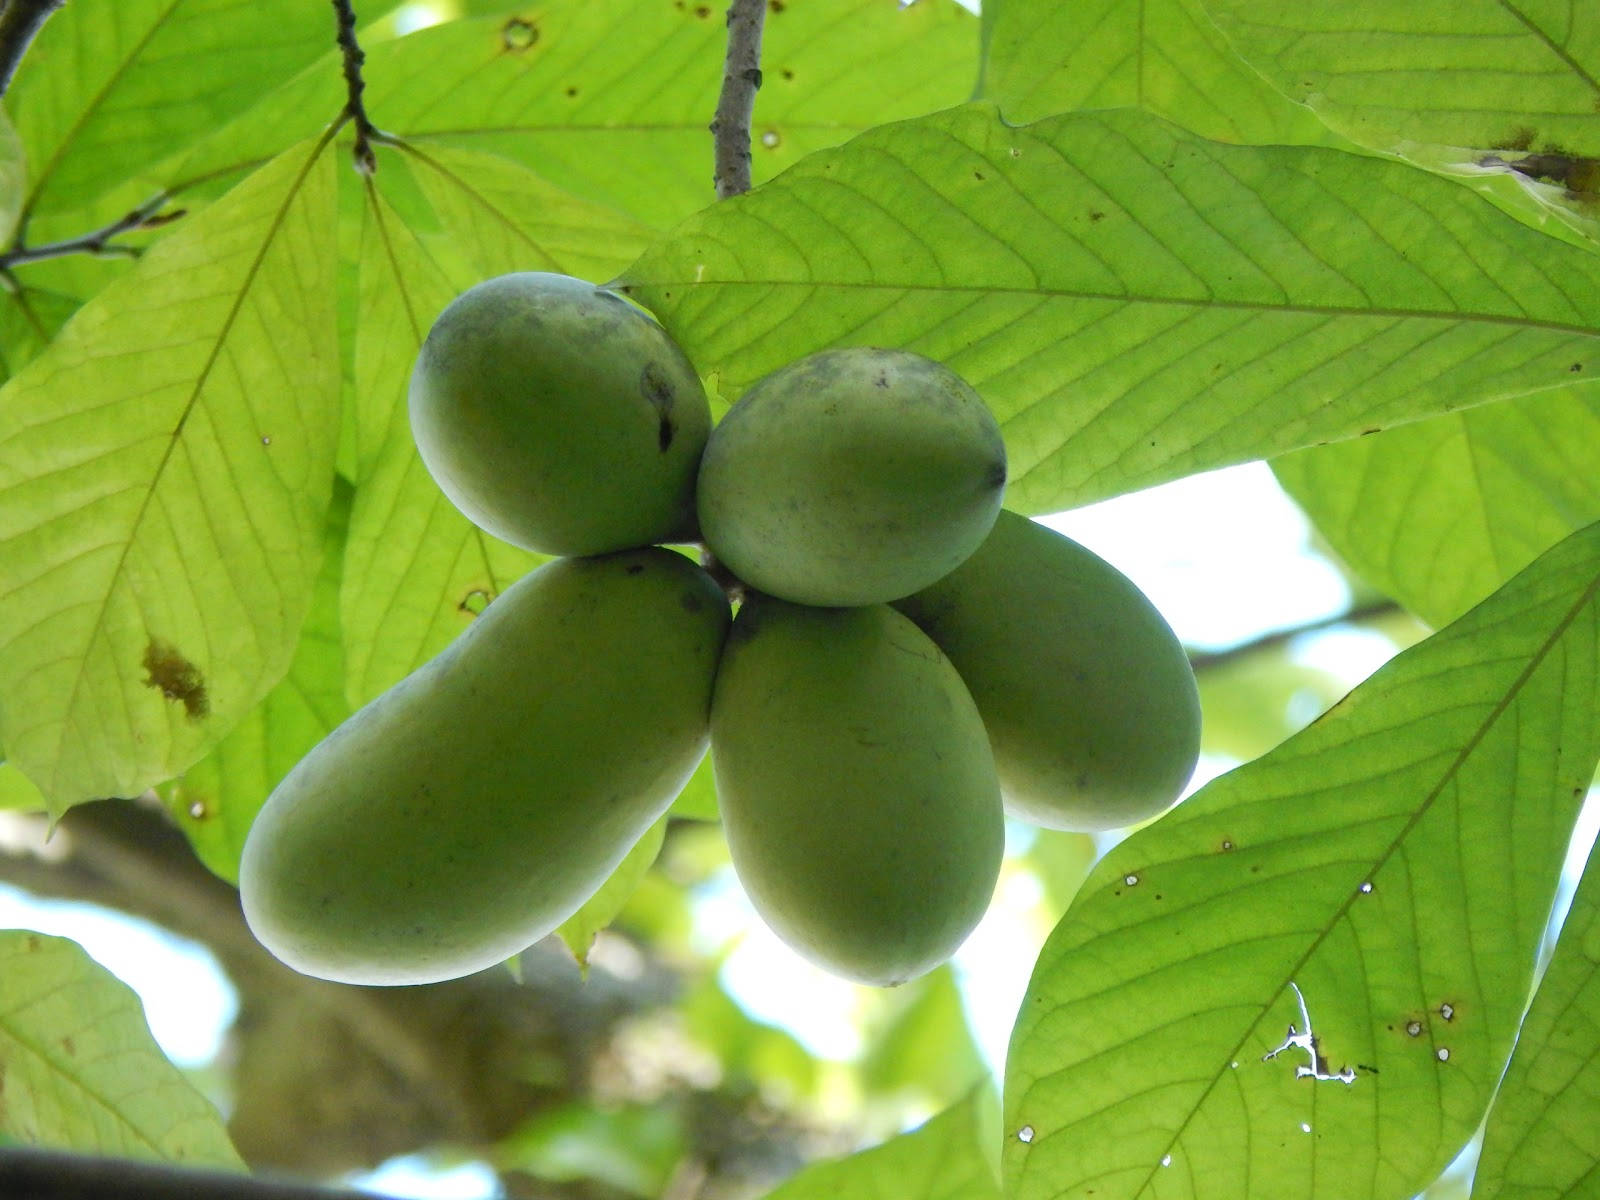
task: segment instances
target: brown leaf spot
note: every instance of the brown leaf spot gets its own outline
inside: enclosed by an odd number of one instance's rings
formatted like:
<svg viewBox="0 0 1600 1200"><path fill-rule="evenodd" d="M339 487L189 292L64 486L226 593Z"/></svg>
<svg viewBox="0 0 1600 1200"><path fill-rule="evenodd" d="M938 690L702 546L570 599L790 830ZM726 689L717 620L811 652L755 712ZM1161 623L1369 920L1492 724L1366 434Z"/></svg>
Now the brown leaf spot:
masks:
<svg viewBox="0 0 1600 1200"><path fill-rule="evenodd" d="M521 17L512 17L501 26L501 39L505 50L510 53L517 54L523 53L536 44L539 38L539 30L533 22Z"/></svg>
<svg viewBox="0 0 1600 1200"><path fill-rule="evenodd" d="M148 644L141 663L146 671L145 685L159 690L166 699L181 702L190 720L200 720L209 715L209 699L203 674L197 666L181 654L170 644L158 639L152 639Z"/></svg>
<svg viewBox="0 0 1600 1200"><path fill-rule="evenodd" d="M66 1036L61 1039L61 1046L64 1053L69 1057L75 1057L76 1053L75 1043L72 1037Z"/></svg>

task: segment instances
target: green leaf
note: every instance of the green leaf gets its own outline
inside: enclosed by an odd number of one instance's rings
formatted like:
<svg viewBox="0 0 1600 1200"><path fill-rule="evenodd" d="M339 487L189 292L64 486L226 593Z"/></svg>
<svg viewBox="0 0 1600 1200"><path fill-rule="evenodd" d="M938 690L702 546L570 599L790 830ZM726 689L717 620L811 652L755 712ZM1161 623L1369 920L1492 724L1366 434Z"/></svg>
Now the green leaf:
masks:
<svg viewBox="0 0 1600 1200"><path fill-rule="evenodd" d="M86 798L136 794L197 762L281 677L289 666L319 566L338 430L332 161L317 146L301 145L273 162L143 257L136 268L85 305L45 352L0 391L0 745L46 795L55 814Z"/></svg>
<svg viewBox="0 0 1600 1200"><path fill-rule="evenodd" d="M325 53L335 30L329 7L287 0L120 0L114 5L68 4L49 19L31 48L7 98L32 168L26 209L77 209L107 189L147 175L149 168L255 102L263 90ZM338 116L335 108L319 115L324 123Z"/></svg>
<svg viewBox="0 0 1600 1200"><path fill-rule="evenodd" d="M471 151L430 147L384 156L362 215L355 356L358 463L363 472L352 516L343 607L350 700L359 705L385 689L447 645L485 605L542 558L501 542L473 526L444 497L418 456L405 415L407 382L418 350L439 311L459 292L482 279L514 270L550 270L592 278L606 278L642 247L646 230L632 218L575 198L511 162Z"/></svg>
<svg viewBox="0 0 1600 1200"><path fill-rule="evenodd" d="M859 1067L864 1087L873 1092L887 1094L910 1090L940 1105L950 1104L989 1076L969 1026L961 993L951 967L943 965L911 984L894 989L889 999L892 1009L887 1021L874 1033Z"/></svg>
<svg viewBox="0 0 1600 1200"><path fill-rule="evenodd" d="M713 822L720 820L720 815L709 752L701 761L669 811L672 817L686 819Z"/></svg>
<svg viewBox="0 0 1600 1200"><path fill-rule="evenodd" d="M982 8L985 49L981 95L995 100L1010 122L1021 124L1047 116L1086 108L1139 107L1213 139L1252 144L1317 144L1329 141L1328 129L1304 108L1289 102L1233 51L1197 0L1081 0L1067 5L1055 0L993 0Z"/></svg>
<svg viewBox="0 0 1600 1200"><path fill-rule="evenodd" d="M1007 506L1031 513L1060 510L1199 471L1356 434L1361 430L1569 383L1573 361L1595 373L1600 342L1600 258L1529 230L1465 189L1397 163L1318 148L1228 146L1200 139L1134 110L1076 114L1011 129L983 104L882 128L808 159L768 185L693 217L626 272L627 288L662 319L700 369L730 398L775 367L830 344L906 347L947 363L983 394L1001 422L1011 460Z"/></svg>
<svg viewBox="0 0 1600 1200"><path fill-rule="evenodd" d="M712 139L706 128L718 101L725 51L725 5L637 0L557 0L509 15L449 22L369 50L367 108L380 126L413 141L444 142L513 158L559 186L663 227L712 201ZM809 0L772 6L763 31L763 80L754 112L753 168L757 178L768 178L813 150L834 144L872 125L966 100L974 73L977 27L972 15L950 0L901 7L875 0Z"/></svg>
<svg viewBox="0 0 1600 1200"><path fill-rule="evenodd" d="M27 811L43 810L45 806L44 798L35 785L10 763L0 762L0 810L7 809Z"/></svg>
<svg viewBox="0 0 1600 1200"><path fill-rule="evenodd" d="M25 153L19 136L5 109L0 108L0 248L10 247L21 211L26 183L26 168Z"/></svg>
<svg viewBox="0 0 1600 1200"><path fill-rule="evenodd" d="M243 1169L217 1111L163 1055L149 1032L138 996L70 941L24 930L0 930L0 1131L21 1143L108 1155Z"/></svg>
<svg viewBox="0 0 1600 1200"><path fill-rule="evenodd" d="M982 1086L917 1129L849 1157L808 1166L770 1194L766 1200L999 1200L1001 1194L983 1144L992 1136L990 1113L996 1102L991 1088Z"/></svg>
<svg viewBox="0 0 1600 1200"><path fill-rule="evenodd" d="M1600 754L1600 525L1559 544L1467 616L1392 660L1318 721L1271 753L1219 779L1113 850L1098 866L1041 953L1010 1045L1005 1112L1008 1195L1020 1200L1102 1194L1123 1197L1337 1197L1348 1200L1411 1196L1433 1179L1472 1135L1493 1092L1520 1019L1572 824ZM1290 1024L1311 1048L1285 1047Z"/></svg>
<svg viewBox="0 0 1600 1200"><path fill-rule="evenodd" d="M1438 417L1364 438L1298 452L1273 462L1277 477L1343 559L1366 580L1436 626L1452 620L1564 536L1600 518L1600 483L1593 466L1600 457L1600 391L1591 386L1562 389L1548 394Z"/></svg>
<svg viewBox="0 0 1600 1200"><path fill-rule="evenodd" d="M589 954L598 933L608 927L634 893L660 852L668 820L664 817L651 826L621 861L611 875L580 909L555 931L572 953L583 971L587 972Z"/></svg>
<svg viewBox="0 0 1600 1200"><path fill-rule="evenodd" d="M1559 143L1569 154L1600 155L1600 12L1591 5L1519 0L1454 0L1446 5L1395 4L1380 0L1343 0L1335 6L1309 6L1288 0L1202 0L1237 52L1290 98L1311 108L1326 122L1360 144L1403 153L1411 142L1462 147L1510 146L1516 143Z"/></svg>
<svg viewBox="0 0 1600 1200"><path fill-rule="evenodd" d="M344 696L345 681L339 631L339 604L342 558L351 500L349 484L338 479L325 537L322 564L307 619L287 674L207 756L161 790L165 804L203 862L216 874L236 885L243 843L257 812L289 769L351 713Z"/></svg>
<svg viewBox="0 0 1600 1200"><path fill-rule="evenodd" d="M1600 856L1591 851L1590 860L1562 927L1560 939L1530 1011L1518 1035L1516 1049L1489 1118L1472 1194L1480 1200L1578 1200L1592 1194L1600 1155L1600 1125L1593 1119L1600 1108L1600 1074L1595 1068L1600 1056L1600 866Z"/></svg>
<svg viewBox="0 0 1600 1200"><path fill-rule="evenodd" d="M499 1147L495 1156L497 1167L556 1181L597 1181L624 1194L647 1198L662 1196L685 1150L685 1136L681 1117L665 1105L632 1104L608 1109L586 1102L573 1102L548 1108L534 1115Z"/></svg>
<svg viewBox="0 0 1600 1200"><path fill-rule="evenodd" d="M0 279L0 383L4 383L43 350L78 306L78 301L59 293L23 286L9 287Z"/></svg>

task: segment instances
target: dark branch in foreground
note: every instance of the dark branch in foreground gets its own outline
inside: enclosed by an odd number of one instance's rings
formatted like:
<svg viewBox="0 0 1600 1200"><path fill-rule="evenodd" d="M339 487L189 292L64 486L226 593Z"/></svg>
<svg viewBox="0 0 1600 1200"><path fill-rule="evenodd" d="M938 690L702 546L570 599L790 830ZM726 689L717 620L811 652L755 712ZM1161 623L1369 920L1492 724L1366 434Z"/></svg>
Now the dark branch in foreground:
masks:
<svg viewBox="0 0 1600 1200"><path fill-rule="evenodd" d="M356 18L350 0L332 0L338 22L337 43L343 55L343 72L347 89L347 101L341 117L353 123L355 130L354 161L359 172L369 176L376 170L376 159L371 142L384 139L367 116L362 98L365 86L361 71L365 58L355 34Z"/></svg>
<svg viewBox="0 0 1600 1200"><path fill-rule="evenodd" d="M1245 658L1252 654L1279 646L1303 635L1318 632L1342 625L1366 622L1401 613L1404 609L1392 600L1383 599L1359 605L1332 616L1275 631L1221 651L1194 653L1190 657L1192 667L1197 673Z"/></svg>
<svg viewBox="0 0 1600 1200"><path fill-rule="evenodd" d="M162 192L143 205L104 227L71 239L30 247L20 245L0 256L0 272L7 272L19 265L80 253L136 257L142 252L139 247L114 243L112 239L135 230L153 228L182 217L186 210L180 208L165 213L159 212L171 198L170 193Z"/></svg>
<svg viewBox="0 0 1600 1200"><path fill-rule="evenodd" d="M715 163L714 185L719 199L742 194L751 188L751 126L756 93L761 85L760 52L766 5L765 0L733 0L727 12L728 41L723 82L714 118L709 128L713 134Z"/></svg>
<svg viewBox="0 0 1600 1200"><path fill-rule="evenodd" d="M32 41L49 16L63 4L65 0L8 0L0 9L0 98L6 93L17 68Z"/></svg>
<svg viewBox="0 0 1600 1200"><path fill-rule="evenodd" d="M0 1196L47 1200L272 1200L338 1200L362 1195L365 1200L383 1200L370 1194L273 1181L247 1175L112 1158L95 1157L49 1150L0 1148Z"/></svg>

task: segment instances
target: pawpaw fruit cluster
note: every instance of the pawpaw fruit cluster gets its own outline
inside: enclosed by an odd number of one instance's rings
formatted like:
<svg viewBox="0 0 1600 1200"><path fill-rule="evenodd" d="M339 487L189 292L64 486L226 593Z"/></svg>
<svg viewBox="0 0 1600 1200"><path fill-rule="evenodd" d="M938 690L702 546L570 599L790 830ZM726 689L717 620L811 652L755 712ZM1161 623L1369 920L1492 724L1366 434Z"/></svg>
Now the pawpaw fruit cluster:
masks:
<svg viewBox="0 0 1600 1200"><path fill-rule="evenodd" d="M412 428L424 463L462 512L491 534L558 557L509 588L443 653L356 714L312 751L274 791L249 834L239 875L246 916L262 943L297 970L356 983L424 983L484 968L542 938L579 908L680 790L708 745L733 866L762 919L802 955L847 979L887 986L918 976L950 956L983 917L1000 873L1005 813L1054 828L1102 829L1149 818L1175 800L1198 756L1199 704L1187 657L1160 615L1125 577L1069 539L1002 509L1007 460L998 427L979 395L944 365L898 349L827 350L781 368L750 388L715 427L696 371L655 320L608 290L562 276L523 272L471 288L441 313L419 355L409 392ZM704 546L702 566L658 544L696 539Z"/></svg>

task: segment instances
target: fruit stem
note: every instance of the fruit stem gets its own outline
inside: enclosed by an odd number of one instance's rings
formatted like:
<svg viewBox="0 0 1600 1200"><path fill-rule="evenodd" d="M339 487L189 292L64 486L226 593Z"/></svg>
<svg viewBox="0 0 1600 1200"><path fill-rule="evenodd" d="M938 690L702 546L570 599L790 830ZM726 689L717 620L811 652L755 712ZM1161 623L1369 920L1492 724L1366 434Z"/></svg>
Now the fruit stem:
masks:
<svg viewBox="0 0 1600 1200"><path fill-rule="evenodd" d="M717 197L722 199L744 193L751 188L751 125L756 93L762 82L760 63L761 43L767 0L732 0L726 16L728 39L722 87L714 117L709 127L714 139L714 181Z"/></svg>

